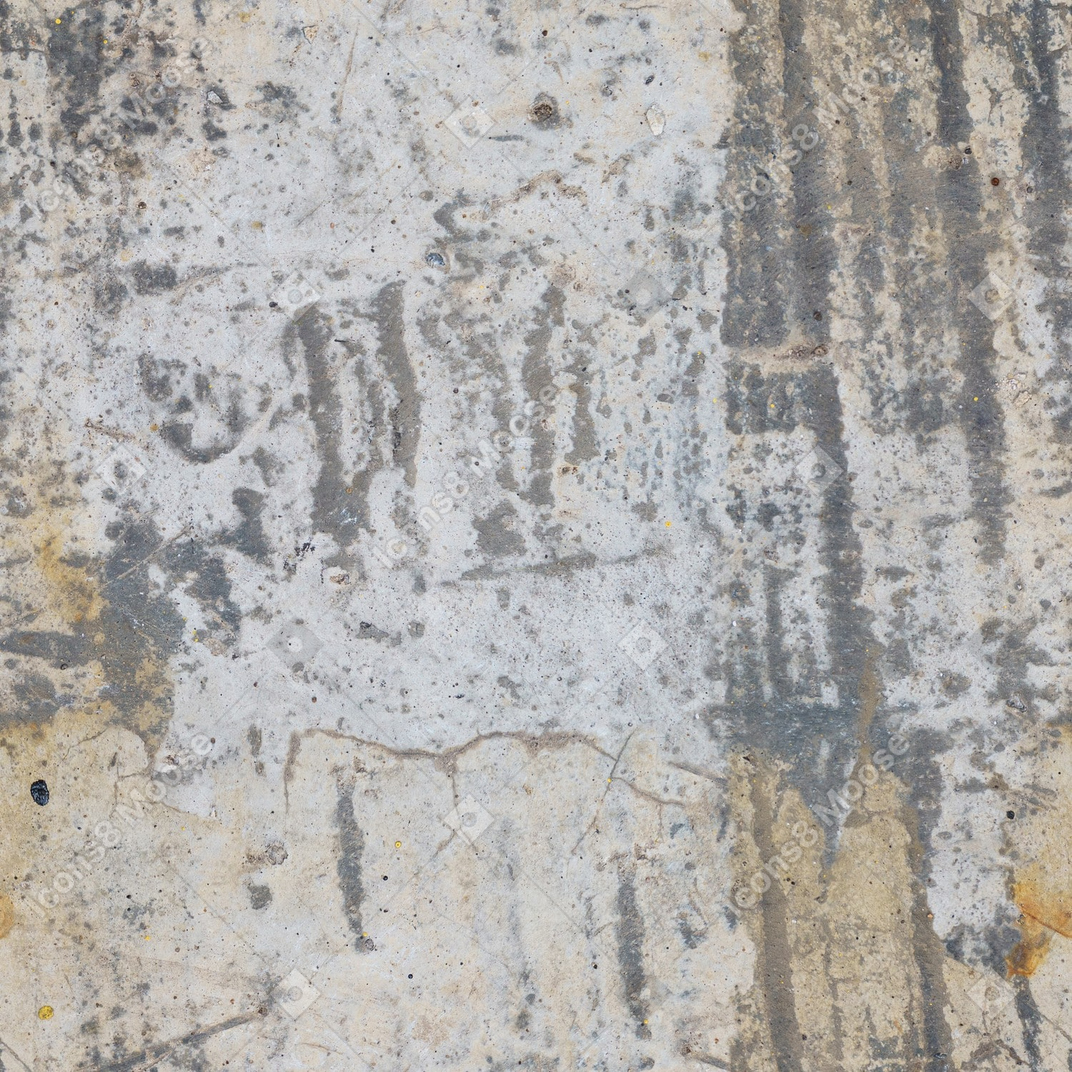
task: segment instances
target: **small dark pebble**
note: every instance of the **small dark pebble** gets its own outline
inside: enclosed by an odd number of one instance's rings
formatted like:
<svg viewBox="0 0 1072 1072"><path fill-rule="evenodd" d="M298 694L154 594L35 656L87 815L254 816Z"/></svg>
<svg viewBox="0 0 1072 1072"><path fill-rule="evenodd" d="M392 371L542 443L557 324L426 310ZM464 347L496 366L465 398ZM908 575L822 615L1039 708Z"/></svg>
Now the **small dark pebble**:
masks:
<svg viewBox="0 0 1072 1072"><path fill-rule="evenodd" d="M49 802L49 791L45 780L36 780L30 787L31 796L35 803L42 807Z"/></svg>
<svg viewBox="0 0 1072 1072"><path fill-rule="evenodd" d="M426 255L426 262L430 265L436 267L445 267L446 262L444 257L439 252L431 252Z"/></svg>
<svg viewBox="0 0 1072 1072"><path fill-rule="evenodd" d="M1015 818L1015 812L1012 810L1008 810L1006 813L1007 818L1011 820Z"/></svg>

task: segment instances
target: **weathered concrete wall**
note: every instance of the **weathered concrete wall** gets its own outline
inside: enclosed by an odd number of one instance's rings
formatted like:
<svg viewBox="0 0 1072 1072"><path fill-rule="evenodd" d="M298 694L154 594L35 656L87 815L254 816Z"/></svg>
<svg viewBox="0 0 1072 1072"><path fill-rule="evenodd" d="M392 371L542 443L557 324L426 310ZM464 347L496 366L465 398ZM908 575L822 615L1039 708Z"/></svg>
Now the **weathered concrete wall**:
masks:
<svg viewBox="0 0 1072 1072"><path fill-rule="evenodd" d="M1072 1069L1072 886L1066 541L1072 433L1069 261L1070 9L1065 3L535 4L92 2L72 7L0 0L0 768L0 1069L731 1069L735 1072Z"/></svg>

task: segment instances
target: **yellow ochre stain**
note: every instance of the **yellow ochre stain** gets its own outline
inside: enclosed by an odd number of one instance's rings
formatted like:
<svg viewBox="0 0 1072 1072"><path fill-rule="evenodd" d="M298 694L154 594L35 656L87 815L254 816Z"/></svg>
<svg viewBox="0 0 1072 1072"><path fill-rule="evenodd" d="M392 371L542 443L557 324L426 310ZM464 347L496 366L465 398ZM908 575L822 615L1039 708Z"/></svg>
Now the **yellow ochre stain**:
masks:
<svg viewBox="0 0 1072 1072"><path fill-rule="evenodd" d="M4 894L0 894L0 939L6 937L13 927L15 922L15 912L13 903L10 897Z"/></svg>

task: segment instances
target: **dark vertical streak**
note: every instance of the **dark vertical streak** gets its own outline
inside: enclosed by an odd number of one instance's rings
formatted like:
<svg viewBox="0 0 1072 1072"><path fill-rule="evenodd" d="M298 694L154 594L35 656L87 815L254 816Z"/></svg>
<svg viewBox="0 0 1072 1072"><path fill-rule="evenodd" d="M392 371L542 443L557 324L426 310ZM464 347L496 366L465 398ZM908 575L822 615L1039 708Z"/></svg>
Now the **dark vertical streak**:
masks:
<svg viewBox="0 0 1072 1072"><path fill-rule="evenodd" d="M783 632L781 608L781 596L784 571L768 566L764 571L764 587L766 618L765 646L768 671L772 686L778 699L784 699L792 693L785 653L781 643Z"/></svg>
<svg viewBox="0 0 1072 1072"><path fill-rule="evenodd" d="M757 975L765 997L767 1017L777 1072L801 1072L803 1065L803 1051L800 1027L797 1017L792 976L792 957L788 931L786 898L780 882L775 879L763 896L761 904L762 937L757 954ZM751 792L754 820L753 836L762 860L771 860L776 854L773 832L773 819L766 791L766 778L752 778Z"/></svg>
<svg viewBox="0 0 1072 1072"><path fill-rule="evenodd" d="M762 696L762 672L735 665L723 714L735 718L740 739L749 747L761 747L795 765L793 776L809 804L825 803L826 783L816 784L810 767L801 757L817 758L820 739L834 745L833 763L849 761L857 749L858 702L868 649L874 645L869 616L861 601L863 589L862 548L853 524L854 509L837 376L830 366L816 365L802 371L763 375L758 367L734 362L727 371L727 426L731 434L748 437L778 432L787 435L799 427L807 428L842 474L821 492L819 543L814 552L823 569L821 593L828 633L824 645L831 663L831 675L840 695L837 707L814 703L814 695L798 695L792 686L787 654L782 643L781 580L768 571L766 575L766 635L762 643L767 675L775 692L768 701ZM750 519L766 504L759 503L741 507ZM744 585L734 590L746 594Z"/></svg>
<svg viewBox="0 0 1072 1072"><path fill-rule="evenodd" d="M1016 993L1015 1002L1017 1013L1024 1030L1023 1041L1031 1072L1048 1072L1042 1058L1040 1043L1041 1037L1042 1018L1036 1002L1031 994L1029 980L1019 975L1014 981Z"/></svg>
<svg viewBox="0 0 1072 1072"><path fill-rule="evenodd" d="M1068 363L1072 350L1069 339L1072 326L1072 296L1067 291L1069 230L1065 218L1072 191L1065 165L1072 150L1060 99L1062 75L1058 65L1061 56L1067 57L1066 49L1050 50L1052 8L1039 0L1029 4L1029 35L1010 34L1009 48L1014 54L1013 76L1026 98L1028 110L1021 141L1021 154L1029 169L1034 191L1024 208L1029 227L1028 248L1034 263L1047 278L1045 307L1053 316L1052 341L1063 362L1058 374L1067 391ZM1055 421L1063 440L1072 439L1072 407L1068 407L1066 394L1064 408Z"/></svg>
<svg viewBox="0 0 1072 1072"><path fill-rule="evenodd" d="M340 548L350 548L356 537L364 504L346 493L347 483L340 451L343 418L341 402L335 387L328 355L334 339L330 320L315 307L300 317L295 329L302 348L308 379L309 417L316 433L320 469L313 490L313 525L321 531L331 534Z"/></svg>
<svg viewBox="0 0 1072 1072"><path fill-rule="evenodd" d="M522 379L530 401L536 401L541 390L552 385L553 372L548 359L553 328L564 323L564 294L556 287L550 285L544 295L534 328L524 337L527 351L523 364ZM534 505L550 505L554 502L551 489L554 461L554 433L551 427L545 429L540 422L532 422L530 431L533 441L529 487L521 496Z"/></svg>
<svg viewBox="0 0 1072 1072"><path fill-rule="evenodd" d="M925 849L920 836L919 810L907 805L903 813L903 823L909 835L908 860L914 878L911 910L913 955L919 972L922 1006L922 1018L916 1043L917 1055L922 1059L925 1072L943 1072L951 1068L953 1043L951 1030L945 1018L945 1010L948 1000L943 971L945 948L934 930L928 903L926 882L929 871Z"/></svg>
<svg viewBox="0 0 1072 1072"><path fill-rule="evenodd" d="M420 403L414 371L406 346L404 331L404 283L399 282L386 285L379 291L373 304L373 314L379 330L379 355L383 360L389 377L398 395L398 400L388 414L392 432L392 456L395 464L403 466L408 484L412 487L416 485L416 457L420 434Z"/></svg>
<svg viewBox="0 0 1072 1072"><path fill-rule="evenodd" d="M936 192L947 259L950 311L960 330L957 362L963 376L963 387L957 403L957 412L966 441L973 504L971 514L980 531L980 556L988 563L998 562L1004 553L1006 509L1010 498L1004 484L1004 457L1006 443L1002 409L996 393L995 373L994 324L968 300L971 292L988 277L986 254L997 242L981 226L985 219L981 177L975 155L959 168L939 172ZM931 0L934 59L942 75L938 103L938 133L951 149L969 140L973 129L968 107L968 93L963 87L963 46L958 25L959 7L942 0Z"/></svg>
<svg viewBox="0 0 1072 1072"><path fill-rule="evenodd" d="M648 1018L648 1007L644 997L646 982L643 958L643 947L645 932L644 923L636 900L635 877L632 872L620 869L617 902L619 921L617 926L618 958L621 969L627 1005L637 1024L636 1031L637 1038L651 1038L651 1031L645 1022Z"/></svg>
<svg viewBox="0 0 1072 1072"><path fill-rule="evenodd" d="M754 178L761 173L781 140L780 86L767 74L767 66L779 50L777 30L762 23L762 10L746 5L743 12L750 22L731 40L730 53L737 92L731 138L727 145L727 176L725 186L728 196L724 216L724 241L728 256L728 275L721 332L723 341L730 346L774 346L783 342L787 334L786 317L792 274L787 272L782 222L776 203L777 193L756 200L749 192ZM755 207L747 212L738 199L755 200Z"/></svg>
<svg viewBox="0 0 1072 1072"><path fill-rule="evenodd" d="M937 136L946 146L969 140L973 127L968 108L968 94L964 86L961 36L958 23L961 7L950 0L929 0L933 37L932 41L934 61L940 75L937 103Z"/></svg>
<svg viewBox="0 0 1072 1072"><path fill-rule="evenodd" d="M355 949L363 950L362 939L364 935L361 911L363 898L362 867L361 859L364 847L364 837L356 818L354 810L352 788L340 783L337 788L336 823L339 834L339 855L337 861L337 873L343 898L343 911L355 940Z"/></svg>

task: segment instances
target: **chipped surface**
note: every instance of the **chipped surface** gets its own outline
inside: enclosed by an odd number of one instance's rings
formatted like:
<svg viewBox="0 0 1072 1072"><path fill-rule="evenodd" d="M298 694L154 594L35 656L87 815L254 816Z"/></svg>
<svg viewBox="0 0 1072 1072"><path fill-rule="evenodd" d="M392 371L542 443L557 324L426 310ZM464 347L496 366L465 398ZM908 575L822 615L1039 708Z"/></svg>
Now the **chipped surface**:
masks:
<svg viewBox="0 0 1072 1072"><path fill-rule="evenodd" d="M1059 4L771 5L358 5L199 0L188 8L109 0L69 7L0 0L0 341L0 976L0 1069L683 1069L784 1072L1072 1069L1072 884L1065 577L1069 470L1069 9Z"/></svg>

